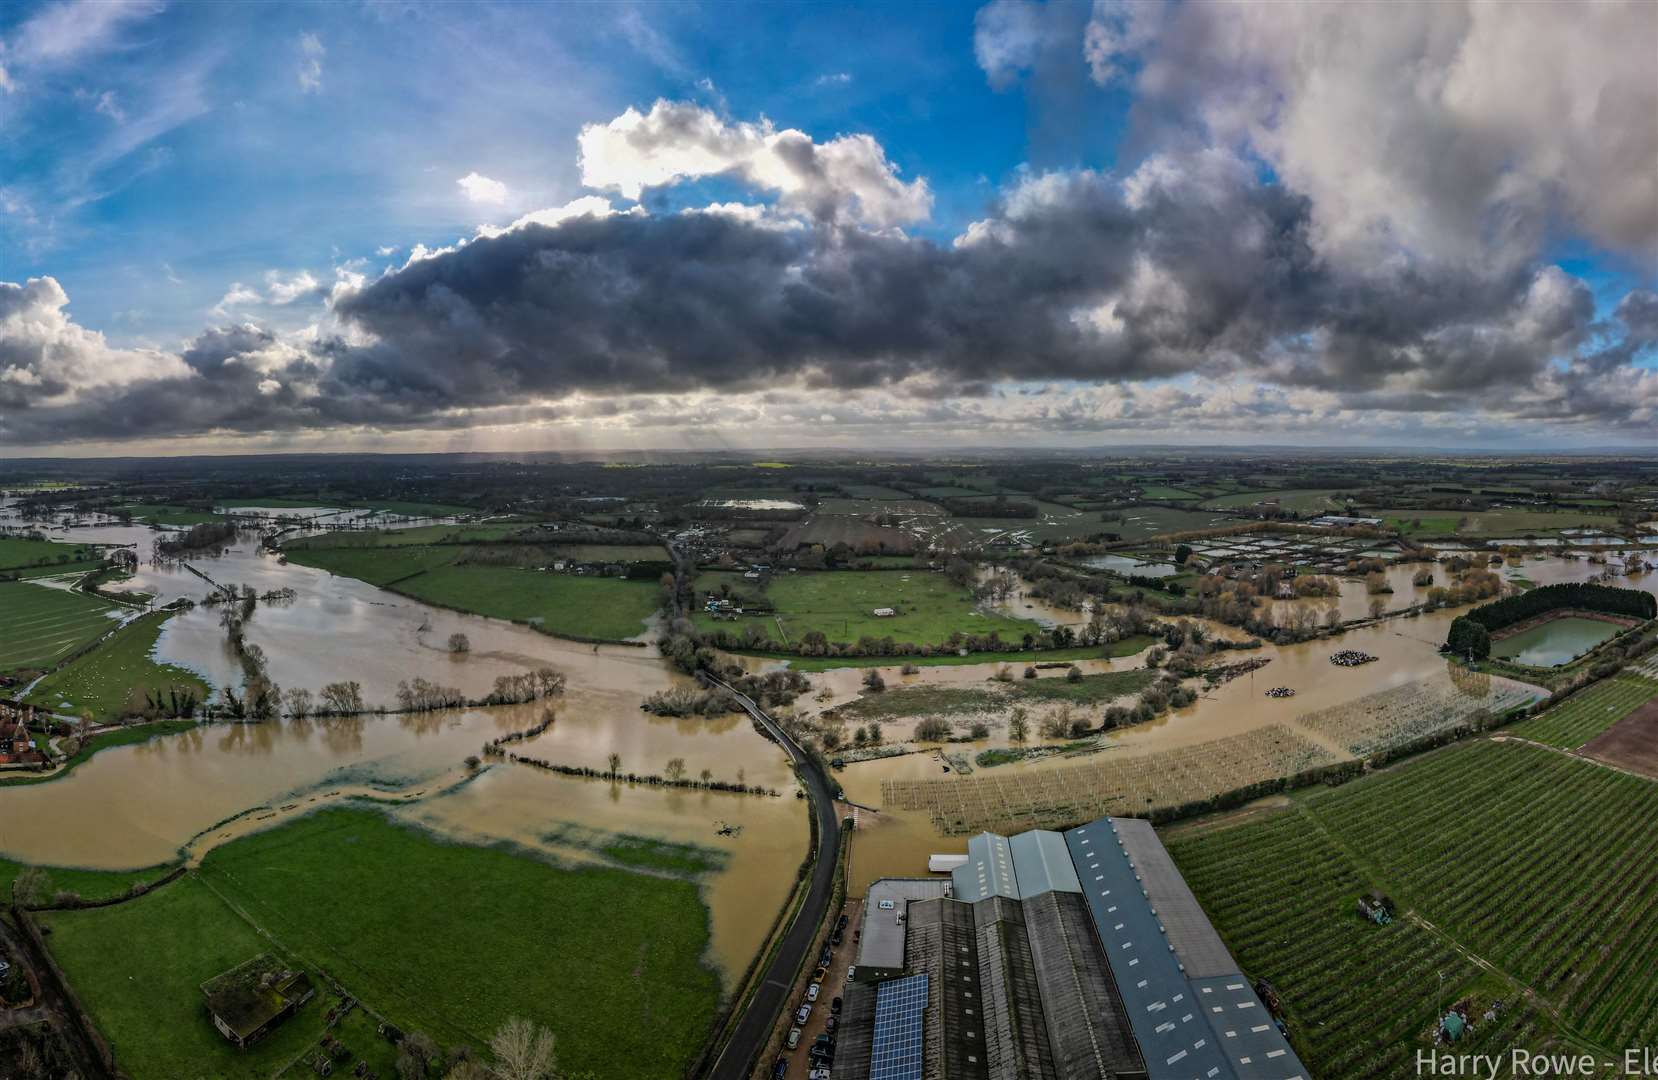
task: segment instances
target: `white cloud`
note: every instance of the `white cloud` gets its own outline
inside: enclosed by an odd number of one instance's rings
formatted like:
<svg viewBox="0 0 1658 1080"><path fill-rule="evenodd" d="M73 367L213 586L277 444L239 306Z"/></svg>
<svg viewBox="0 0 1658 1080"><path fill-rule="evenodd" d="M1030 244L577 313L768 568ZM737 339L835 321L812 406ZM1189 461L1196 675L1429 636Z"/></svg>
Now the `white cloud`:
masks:
<svg viewBox="0 0 1658 1080"><path fill-rule="evenodd" d="M529 225L555 226L566 220L583 216L602 218L610 216L616 212L610 200L600 196L581 196L562 206L533 211L520 217L506 227L480 226L477 231L477 237L491 239ZM440 252L423 253L423 257L430 257ZM640 208L634 208L631 212L644 213Z"/></svg>
<svg viewBox="0 0 1658 1080"><path fill-rule="evenodd" d="M149 0L67 0L43 6L20 27L12 39L10 51L20 66L50 65L68 63L85 54L100 50L109 44L123 24L161 12L163 4Z"/></svg>
<svg viewBox="0 0 1658 1080"><path fill-rule="evenodd" d="M300 57L296 75L302 93L312 93L320 91L322 84L322 60L326 53L324 44L316 33L307 31L300 35L298 48Z"/></svg>
<svg viewBox="0 0 1658 1080"><path fill-rule="evenodd" d="M268 302L274 305L285 306L305 297L319 295L321 287L319 281L307 271L302 270L285 279L275 270L266 273Z"/></svg>
<svg viewBox="0 0 1658 1080"><path fill-rule="evenodd" d="M500 205L507 201L508 189L504 183L473 171L456 182L470 202Z"/></svg>
<svg viewBox="0 0 1658 1080"><path fill-rule="evenodd" d="M102 334L79 326L65 312L69 298L54 277L31 278L23 284L0 282L0 404L26 400L33 404L58 404L74 400L78 394L91 388L121 386L182 374L187 368L177 356L149 349L111 349Z"/></svg>
<svg viewBox="0 0 1658 1080"><path fill-rule="evenodd" d="M258 291L238 282L233 282L229 289L211 311L216 315L222 317L226 315L231 307L262 303L264 298Z"/></svg>
<svg viewBox="0 0 1658 1080"><path fill-rule="evenodd" d="M1658 248L1658 80L1653 77L1653 42L1658 41L1658 6L1644 0L1502 5L1447 0L1435 4L1349 6L1335 19L1327 6L1289 3L1097 4L1082 44L1099 82L1120 78L1138 65L1133 85L1151 115L1187 117L1216 146L1246 145L1266 160L1285 184L1312 199L1316 242L1321 251L1358 266L1403 251L1430 259L1513 266L1535 257L1562 227L1601 244L1651 258ZM1007 65L985 64L994 83Z"/></svg>
<svg viewBox="0 0 1658 1080"><path fill-rule="evenodd" d="M376 248L375 252L377 257L388 257L394 255L401 247L394 245L386 245Z"/></svg>
<svg viewBox="0 0 1658 1080"><path fill-rule="evenodd" d="M833 86L850 84L853 80L853 76L849 73L844 71L821 75L814 81L817 86Z"/></svg>
<svg viewBox="0 0 1658 1080"><path fill-rule="evenodd" d="M94 108L97 113L107 116L117 123L125 123L127 115L119 103L114 91L106 90L97 95Z"/></svg>
<svg viewBox="0 0 1658 1080"><path fill-rule="evenodd" d="M928 218L933 199L925 179L904 182L878 142L866 134L842 135L821 144L794 128L779 130L768 120L729 123L712 111L694 104L658 100L645 115L631 108L607 124L585 125L579 138L583 183L589 187L616 190L629 199L638 199L645 189L705 176L728 174L757 189L778 192L781 209L823 220L852 221L879 228Z"/></svg>
<svg viewBox="0 0 1658 1080"><path fill-rule="evenodd" d="M0 90L9 93L16 91L16 86L4 65L0 63Z"/></svg>

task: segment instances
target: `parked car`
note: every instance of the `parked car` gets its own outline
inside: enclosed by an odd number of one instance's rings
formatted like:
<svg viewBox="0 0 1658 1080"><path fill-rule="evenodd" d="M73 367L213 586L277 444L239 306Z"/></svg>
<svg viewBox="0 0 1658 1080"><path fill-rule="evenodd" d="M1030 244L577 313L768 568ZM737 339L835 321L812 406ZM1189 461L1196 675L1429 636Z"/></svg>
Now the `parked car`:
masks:
<svg viewBox="0 0 1658 1080"><path fill-rule="evenodd" d="M831 1033L835 1032L838 1026L838 1016L831 1015L825 1022L825 1031Z"/></svg>
<svg viewBox="0 0 1658 1080"><path fill-rule="evenodd" d="M807 1080L831 1080L831 1072L829 1068L812 1069L807 1076Z"/></svg>
<svg viewBox="0 0 1658 1080"><path fill-rule="evenodd" d="M780 1056L774 1063L772 1071L773 1080L784 1080L787 1074L788 1062L787 1058Z"/></svg>
<svg viewBox="0 0 1658 1080"><path fill-rule="evenodd" d="M838 1014L841 1010L843 1005L842 998L837 996L832 999L830 1007L833 1013Z"/></svg>
<svg viewBox="0 0 1658 1080"><path fill-rule="evenodd" d="M786 1042L788 1049L792 1050L797 1048L800 1042L802 1034L802 1029L797 1026L791 1028L788 1034Z"/></svg>
<svg viewBox="0 0 1658 1080"><path fill-rule="evenodd" d="M849 917L843 913L839 918L837 925L837 930L844 930L849 924Z"/></svg>
<svg viewBox="0 0 1658 1080"><path fill-rule="evenodd" d="M834 1042L834 1037L827 1033L821 1033L814 1039L813 1050L815 1051L821 1048L828 1048L832 1050Z"/></svg>
<svg viewBox="0 0 1658 1080"><path fill-rule="evenodd" d="M832 950L830 946L826 944L820 953L819 964L823 966L828 966L832 961Z"/></svg>
<svg viewBox="0 0 1658 1080"><path fill-rule="evenodd" d="M812 1007L810 1003L803 1003L796 1012L796 1023L799 1025L805 1025L810 1015Z"/></svg>
<svg viewBox="0 0 1658 1080"><path fill-rule="evenodd" d="M819 965L816 969L810 981L814 983L821 983L828 974L828 967Z"/></svg>
<svg viewBox="0 0 1658 1080"><path fill-rule="evenodd" d="M835 931L830 940L831 946L838 947L842 942L842 934L840 930Z"/></svg>
<svg viewBox="0 0 1658 1080"><path fill-rule="evenodd" d="M806 1000L809 1002L815 1002L818 997L820 989L820 983L814 982L807 987L806 994Z"/></svg>

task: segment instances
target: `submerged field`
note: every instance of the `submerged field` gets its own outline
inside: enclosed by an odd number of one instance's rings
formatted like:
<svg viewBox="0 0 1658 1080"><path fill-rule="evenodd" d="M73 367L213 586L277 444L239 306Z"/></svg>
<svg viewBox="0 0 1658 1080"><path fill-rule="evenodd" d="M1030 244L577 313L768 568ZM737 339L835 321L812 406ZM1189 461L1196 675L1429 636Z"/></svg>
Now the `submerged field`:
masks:
<svg viewBox="0 0 1658 1080"><path fill-rule="evenodd" d="M108 615L119 606L95 596L21 582L0 582L0 672L50 667L114 626Z"/></svg>
<svg viewBox="0 0 1658 1080"><path fill-rule="evenodd" d="M135 1077L268 1076L320 1035L322 1005L315 1001L250 1052L237 1052L213 1030L200 1003L200 982L262 951L273 951L339 984L404 1030L424 1030L443 1047L483 1047L504 1018L522 1014L556 1033L561 1067L606 1076L678 1077L700 1045L719 1001L718 979L702 960L708 941L707 911L690 879L604 867L564 868L506 850L449 843L365 809L332 809L209 852L199 872L116 907L41 915L52 934L49 943L127 1071ZM652 867L662 857L653 850L640 859Z"/></svg>
<svg viewBox="0 0 1658 1080"><path fill-rule="evenodd" d="M1457 1052L1572 1043L1616 1061L1623 1047L1649 1044L1658 1034L1658 989L1649 976L1658 964L1658 860L1653 859L1648 824L1658 810L1658 785L1547 749L1481 739L1334 789L1298 796L1289 810L1170 834L1166 841L1183 873L1246 971L1271 980L1284 998L1293 1041L1314 1075L1332 1078L1409 1075L1416 1048L1428 1048L1435 1019L1457 1001L1474 1000L1475 1034ZM1400 916L1391 926L1376 927L1355 914L1357 896L1375 888L1397 901ZM1498 998L1507 1004L1494 1022L1478 1018Z"/></svg>

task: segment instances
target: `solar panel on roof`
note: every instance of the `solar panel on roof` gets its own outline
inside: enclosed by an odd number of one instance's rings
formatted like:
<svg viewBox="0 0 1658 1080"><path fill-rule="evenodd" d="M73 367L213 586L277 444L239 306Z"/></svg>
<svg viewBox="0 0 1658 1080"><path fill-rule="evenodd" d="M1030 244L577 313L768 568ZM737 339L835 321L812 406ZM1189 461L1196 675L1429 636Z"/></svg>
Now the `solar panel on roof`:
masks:
<svg viewBox="0 0 1658 1080"><path fill-rule="evenodd" d="M876 989L876 1003L871 1055L870 1080L920 1080L922 1073L922 1021L928 998L928 975L919 974L882 982Z"/></svg>

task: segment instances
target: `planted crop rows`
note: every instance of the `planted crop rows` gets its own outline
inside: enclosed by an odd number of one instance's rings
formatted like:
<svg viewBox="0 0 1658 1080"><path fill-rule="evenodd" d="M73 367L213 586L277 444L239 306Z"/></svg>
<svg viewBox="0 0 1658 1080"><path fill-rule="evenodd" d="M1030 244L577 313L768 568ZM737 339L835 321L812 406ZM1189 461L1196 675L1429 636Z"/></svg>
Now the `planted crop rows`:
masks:
<svg viewBox="0 0 1658 1080"><path fill-rule="evenodd" d="M1394 748L1466 723L1479 727L1503 713L1537 698L1538 690L1507 680L1475 675L1451 684L1410 683L1296 717L1297 724L1333 738L1357 755L1365 756Z"/></svg>
<svg viewBox="0 0 1658 1080"><path fill-rule="evenodd" d="M1481 974L1475 964L1430 930L1406 918L1380 928L1357 917L1355 899L1374 886L1328 836L1301 814L1285 814L1247 825L1168 838L1168 845L1185 878L1247 973L1268 978L1279 992L1296 1050L1315 1077L1398 1077L1412 1075L1416 1048L1431 1047L1432 1026ZM1548 1040L1547 1021L1511 994L1494 1024L1477 1023L1471 1041L1456 1048L1459 1053L1501 1052L1508 1046L1537 1046Z"/></svg>
<svg viewBox="0 0 1658 1080"><path fill-rule="evenodd" d="M1630 714L1658 693L1658 681L1629 674L1624 674L1600 682L1575 694L1560 704L1537 716L1515 725L1510 729L1515 735L1565 749L1577 749Z"/></svg>
<svg viewBox="0 0 1658 1080"><path fill-rule="evenodd" d="M1227 792L1336 763L1338 757L1278 724L1207 743L1134 757L1115 757L1083 764L1014 770L1007 774L963 780L890 780L883 783L884 803L899 809L928 811L937 830L956 836L991 829L1005 832L1072 824L1108 814L1139 815L1214 798Z"/></svg>

